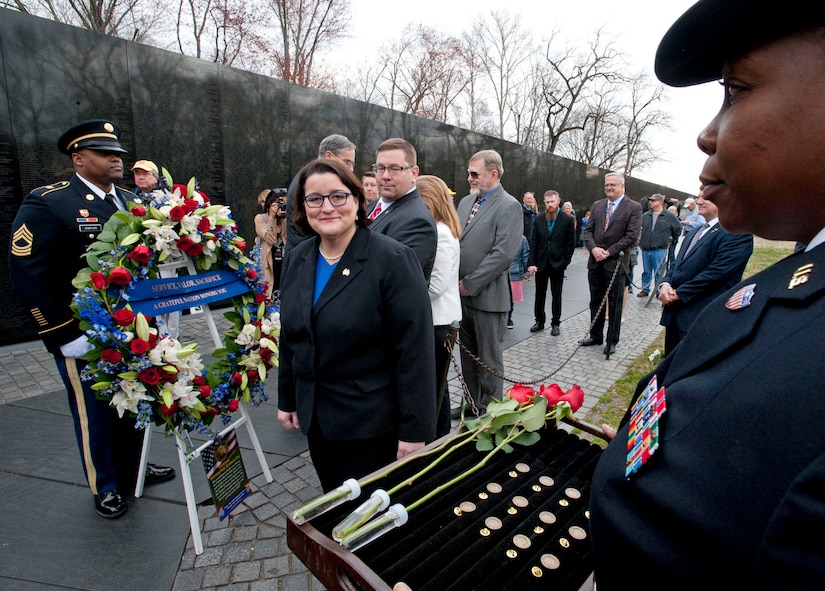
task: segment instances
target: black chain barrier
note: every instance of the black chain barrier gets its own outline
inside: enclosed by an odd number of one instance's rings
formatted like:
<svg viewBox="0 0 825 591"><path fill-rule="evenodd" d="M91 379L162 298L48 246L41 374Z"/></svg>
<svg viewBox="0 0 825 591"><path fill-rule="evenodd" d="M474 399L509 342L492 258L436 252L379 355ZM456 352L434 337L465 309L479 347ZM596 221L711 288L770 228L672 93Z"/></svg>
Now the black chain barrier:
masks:
<svg viewBox="0 0 825 591"><path fill-rule="evenodd" d="M546 375L538 379L530 381L510 378L498 372L486 364L463 343L457 338L456 343L467 356L478 366L495 377L505 382L512 384L538 385L546 382L563 368L578 351L581 345L579 341L570 354L558 367ZM454 352L451 348L449 351L451 362L459 380L462 392L462 398L471 412L473 417L478 418L481 414L469 391L455 356ZM588 328L588 336L598 318L607 304L610 292L620 271L624 269L623 259L626 254L622 251L619 255L618 263L612 275L604 297L600 303L599 307ZM582 313L589 311L585 309Z"/></svg>

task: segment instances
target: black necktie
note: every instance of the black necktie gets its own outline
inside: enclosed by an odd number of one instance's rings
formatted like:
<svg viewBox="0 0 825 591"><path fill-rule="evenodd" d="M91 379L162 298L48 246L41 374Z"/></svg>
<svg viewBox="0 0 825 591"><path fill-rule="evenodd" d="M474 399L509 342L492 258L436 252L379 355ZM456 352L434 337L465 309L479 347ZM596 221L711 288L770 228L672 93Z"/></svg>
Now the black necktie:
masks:
<svg viewBox="0 0 825 591"><path fill-rule="evenodd" d="M108 203L117 211L122 209L121 200L112 194L107 194L104 199Z"/></svg>

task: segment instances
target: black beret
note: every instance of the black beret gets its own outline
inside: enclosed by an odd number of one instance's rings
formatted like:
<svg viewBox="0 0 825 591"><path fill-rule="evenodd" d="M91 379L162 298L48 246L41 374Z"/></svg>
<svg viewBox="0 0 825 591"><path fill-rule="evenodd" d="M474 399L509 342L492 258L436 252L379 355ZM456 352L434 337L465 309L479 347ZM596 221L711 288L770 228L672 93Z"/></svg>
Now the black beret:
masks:
<svg viewBox="0 0 825 591"><path fill-rule="evenodd" d="M655 72L660 81L671 86L683 87L721 79L723 65L766 43L805 28L811 28L825 23L825 3L818 1L787 0L780 2L773 0L700 0L684 13L671 27L660 42L655 59Z"/></svg>
<svg viewBox="0 0 825 591"><path fill-rule="evenodd" d="M58 140L57 144L60 151L68 155L85 148L108 152L117 152L124 153L128 152L120 145L121 129L117 124L107 120L96 119L85 121L74 126L63 133Z"/></svg>

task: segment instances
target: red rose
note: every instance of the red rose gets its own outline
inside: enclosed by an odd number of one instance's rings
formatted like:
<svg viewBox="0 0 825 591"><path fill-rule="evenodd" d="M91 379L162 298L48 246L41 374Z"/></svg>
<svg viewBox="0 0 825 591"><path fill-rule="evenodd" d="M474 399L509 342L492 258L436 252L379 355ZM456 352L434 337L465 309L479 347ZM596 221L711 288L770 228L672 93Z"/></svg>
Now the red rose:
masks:
<svg viewBox="0 0 825 591"><path fill-rule="evenodd" d="M116 323L120 326L129 326L134 321L135 317L134 313L130 310L122 308L115 311L112 316Z"/></svg>
<svg viewBox="0 0 825 591"><path fill-rule="evenodd" d="M176 206L171 209L169 213L169 217L174 221L178 221L182 220L187 213L186 208L182 206Z"/></svg>
<svg viewBox="0 0 825 591"><path fill-rule="evenodd" d="M163 416L167 417L171 417L175 415L179 408L179 404L176 402L172 402L174 403L170 406L165 405L167 404L163 404L161 410Z"/></svg>
<svg viewBox="0 0 825 591"><path fill-rule="evenodd" d="M202 197L204 204L208 204L210 203L210 199L204 191L197 190L196 192Z"/></svg>
<svg viewBox="0 0 825 591"><path fill-rule="evenodd" d="M253 381L258 379L258 374L256 370L247 370L247 372L246 372L248 380Z"/></svg>
<svg viewBox="0 0 825 591"><path fill-rule="evenodd" d="M570 405L572 412L576 412L582 406L584 399L584 393L578 385L574 384L572 388L563 394L560 400L568 402Z"/></svg>
<svg viewBox="0 0 825 591"><path fill-rule="evenodd" d="M257 277L257 273L253 268L252 270L251 268L246 270L246 274L249 279L253 279L253 280Z"/></svg>
<svg viewBox="0 0 825 591"><path fill-rule="evenodd" d="M90 279L95 289L100 290L105 289L108 284L106 277L102 273L98 272L94 272L90 274Z"/></svg>
<svg viewBox="0 0 825 591"><path fill-rule="evenodd" d="M170 366L166 366L159 369L159 373L161 381L170 382L176 380L178 376L178 372L174 370L166 369Z"/></svg>
<svg viewBox="0 0 825 591"><path fill-rule="evenodd" d="M193 244L192 240L187 236L185 235L180 237L176 243L178 248L182 251L186 253L186 249L190 247Z"/></svg>
<svg viewBox="0 0 825 591"><path fill-rule="evenodd" d="M237 411L239 405L239 401L237 399L233 399L228 403L228 407L227 407L230 412L234 412Z"/></svg>
<svg viewBox="0 0 825 591"><path fill-rule="evenodd" d="M153 367L143 370L138 373L138 379L142 382L148 385L152 386L156 385L160 382L161 378L159 373L156 368Z"/></svg>
<svg viewBox="0 0 825 591"><path fill-rule="evenodd" d="M178 184L174 184L172 188L172 191L174 194L175 190L179 190L179 195L186 197L188 193L188 190L186 185Z"/></svg>
<svg viewBox="0 0 825 591"><path fill-rule="evenodd" d="M149 336L149 344L150 348L154 348L156 346L158 338L156 334L152 333ZM149 319L147 317L147 323Z"/></svg>
<svg viewBox="0 0 825 591"><path fill-rule="evenodd" d="M547 399L548 403L548 407L552 407L555 404L560 401L562 396L564 395L564 391L555 383L547 387L542 386L540 390L539 395L543 396Z"/></svg>
<svg viewBox="0 0 825 591"><path fill-rule="evenodd" d="M131 214L136 217L142 217L146 215L146 211L145 207L140 205L135 205L137 206L132 207L130 211Z"/></svg>
<svg viewBox="0 0 825 591"><path fill-rule="evenodd" d="M231 385L236 386L240 386L242 382L242 374L238 373L234 373L231 378Z"/></svg>
<svg viewBox="0 0 825 591"><path fill-rule="evenodd" d="M202 218L198 224L198 230L201 232L208 232L210 229L210 222L208 218Z"/></svg>
<svg viewBox="0 0 825 591"><path fill-rule="evenodd" d="M203 244L190 241L190 243L183 251L188 255L194 257L201 255L203 252Z"/></svg>
<svg viewBox="0 0 825 591"><path fill-rule="evenodd" d="M192 199L185 199L183 206L188 214L197 209L200 205L196 200Z"/></svg>
<svg viewBox="0 0 825 591"><path fill-rule="evenodd" d="M506 391L505 396L518 402L521 403L529 402L531 397L535 395L533 388L517 383Z"/></svg>
<svg viewBox="0 0 825 591"><path fill-rule="evenodd" d="M254 296L254 299L255 303L259 304L265 301L267 296L263 293L256 292Z"/></svg>
<svg viewBox="0 0 825 591"><path fill-rule="evenodd" d="M199 375L194 377L192 381L193 385L199 387L205 385L206 383L205 379L201 376Z"/></svg>
<svg viewBox="0 0 825 591"><path fill-rule="evenodd" d="M143 355L148 351L149 347L149 343L146 341L138 338L134 338L130 343L130 347L133 353L137 355Z"/></svg>
<svg viewBox="0 0 825 591"><path fill-rule="evenodd" d="M119 363L122 359L122 354L118 351L114 349L107 349L102 352L101 357L103 361L108 363L113 364Z"/></svg>
<svg viewBox="0 0 825 591"><path fill-rule="evenodd" d="M144 265L148 264L152 256L152 252L148 246L142 244L137 246L129 253L128 258L140 264Z"/></svg>
<svg viewBox="0 0 825 591"><path fill-rule="evenodd" d="M123 286L128 285L132 279L131 273L126 269L122 267L114 267L109 274L109 282L114 285Z"/></svg>
<svg viewBox="0 0 825 591"><path fill-rule="evenodd" d="M210 386L206 385L202 385L198 387L200 394L198 395L202 398L208 398L211 392L211 390Z"/></svg>
<svg viewBox="0 0 825 591"><path fill-rule="evenodd" d="M236 239L235 241L235 245L241 252L245 252L247 245L245 241L241 239Z"/></svg>
<svg viewBox="0 0 825 591"><path fill-rule="evenodd" d="M207 414L214 416L216 416L220 413L220 409L219 411L218 407L212 406L207 409Z"/></svg>
<svg viewBox="0 0 825 591"><path fill-rule="evenodd" d="M268 364L270 361L273 354L272 351L267 348L261 348L260 353L259 353L261 358L264 362Z"/></svg>

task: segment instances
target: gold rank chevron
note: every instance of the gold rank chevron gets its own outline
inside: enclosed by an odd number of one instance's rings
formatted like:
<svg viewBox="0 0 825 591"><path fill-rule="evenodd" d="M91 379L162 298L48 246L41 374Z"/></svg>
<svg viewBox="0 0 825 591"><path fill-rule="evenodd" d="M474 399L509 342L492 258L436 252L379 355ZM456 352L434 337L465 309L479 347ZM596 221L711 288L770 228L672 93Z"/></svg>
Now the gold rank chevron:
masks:
<svg viewBox="0 0 825 591"><path fill-rule="evenodd" d="M11 253L14 256L21 257L30 256L32 252L33 234L24 223L22 226L15 231L12 238Z"/></svg>

